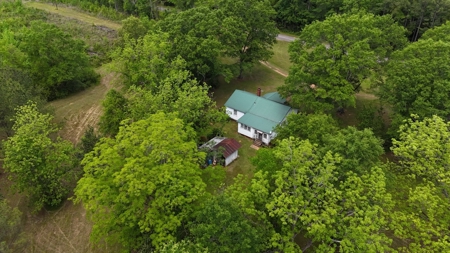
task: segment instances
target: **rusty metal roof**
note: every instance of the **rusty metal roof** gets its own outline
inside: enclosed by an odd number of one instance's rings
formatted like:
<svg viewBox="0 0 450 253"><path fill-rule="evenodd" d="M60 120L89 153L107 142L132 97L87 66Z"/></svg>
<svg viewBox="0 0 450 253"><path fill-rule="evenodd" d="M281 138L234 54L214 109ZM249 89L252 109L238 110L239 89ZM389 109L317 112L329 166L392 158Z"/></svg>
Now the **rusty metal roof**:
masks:
<svg viewBox="0 0 450 253"><path fill-rule="evenodd" d="M228 139L223 140L219 143L214 146L213 148L217 150L219 147L223 147L224 148L224 152L223 154L226 159L228 157L236 151L241 147L241 144L237 141L236 140L231 138L226 138Z"/></svg>

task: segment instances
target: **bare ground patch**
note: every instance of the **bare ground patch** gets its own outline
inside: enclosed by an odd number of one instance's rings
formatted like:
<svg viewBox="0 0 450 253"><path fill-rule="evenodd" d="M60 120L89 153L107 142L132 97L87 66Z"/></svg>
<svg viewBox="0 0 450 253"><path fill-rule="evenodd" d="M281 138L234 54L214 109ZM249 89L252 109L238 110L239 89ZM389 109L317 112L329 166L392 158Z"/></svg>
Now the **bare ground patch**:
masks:
<svg viewBox="0 0 450 253"><path fill-rule="evenodd" d="M91 87L83 91L63 99L50 102L50 106L54 109L56 122L62 124L63 127L60 133L64 139L69 140L75 144L79 141L88 127L89 126L96 128L102 112L101 103L108 91L117 84L117 74L109 72L103 68L101 68L97 71L101 74L101 81L97 86Z"/></svg>

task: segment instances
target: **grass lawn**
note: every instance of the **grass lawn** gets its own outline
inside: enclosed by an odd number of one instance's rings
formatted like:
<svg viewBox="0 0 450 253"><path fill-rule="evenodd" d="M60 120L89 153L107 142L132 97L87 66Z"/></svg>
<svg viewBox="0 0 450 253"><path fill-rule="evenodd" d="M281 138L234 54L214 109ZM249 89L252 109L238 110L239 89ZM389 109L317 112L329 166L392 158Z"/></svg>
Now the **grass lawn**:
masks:
<svg viewBox="0 0 450 253"><path fill-rule="evenodd" d="M231 83L225 83L223 80L219 85L219 87L214 90L214 99L219 107L223 106L224 104L236 89L244 90L249 92L256 93L258 87L262 89L262 95L268 92L276 91L277 87L281 86L284 82L285 78L279 74L273 71L269 68L258 63L251 71L252 72L244 73L243 79L234 79L229 82Z"/></svg>
<svg viewBox="0 0 450 253"><path fill-rule="evenodd" d="M87 14L81 12L71 8L60 6L58 6L57 10L55 6L48 3L36 2L28 2L24 4L29 7L32 7L63 16L80 20L84 22L98 26L103 26L107 27L111 29L117 30L121 28L121 24L110 20L103 19Z"/></svg>
<svg viewBox="0 0 450 253"><path fill-rule="evenodd" d="M281 70L287 74L289 71L289 69L292 64L289 59L288 47L289 47L290 42L282 41L277 41L273 48L274 55L273 55L271 59L268 60L269 63L275 67L276 67Z"/></svg>
<svg viewBox="0 0 450 253"><path fill-rule="evenodd" d="M239 174L243 174L252 177L254 167L251 163L251 159L255 156L257 150L250 147L254 141L242 135L237 132L237 122L231 119L224 127L224 136L237 140L242 145L238 152L239 157L228 166L226 168L226 185L232 184L235 177Z"/></svg>

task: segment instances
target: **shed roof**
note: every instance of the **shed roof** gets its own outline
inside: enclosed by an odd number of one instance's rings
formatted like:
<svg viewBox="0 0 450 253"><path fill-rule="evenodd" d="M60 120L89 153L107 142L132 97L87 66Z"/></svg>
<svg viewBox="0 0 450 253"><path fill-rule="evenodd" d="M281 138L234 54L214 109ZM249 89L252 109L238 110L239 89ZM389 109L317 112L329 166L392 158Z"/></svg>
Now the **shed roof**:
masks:
<svg viewBox="0 0 450 253"><path fill-rule="evenodd" d="M282 98L280 94L277 92L270 92L272 93L268 93L262 96L265 98L278 103L283 104L286 102L286 99Z"/></svg>
<svg viewBox="0 0 450 253"><path fill-rule="evenodd" d="M223 154L225 158L229 157L232 154L238 150L241 146L241 144L237 141L236 140L231 138L228 138L223 140L214 146L214 149L218 149L221 147L225 148L224 149L224 153Z"/></svg>

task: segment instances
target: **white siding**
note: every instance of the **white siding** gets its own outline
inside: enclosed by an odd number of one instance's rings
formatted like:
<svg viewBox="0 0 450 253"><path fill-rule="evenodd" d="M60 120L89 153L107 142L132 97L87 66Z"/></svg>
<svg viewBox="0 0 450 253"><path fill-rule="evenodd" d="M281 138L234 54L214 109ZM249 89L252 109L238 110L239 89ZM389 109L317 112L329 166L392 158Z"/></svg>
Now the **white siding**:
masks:
<svg viewBox="0 0 450 253"><path fill-rule="evenodd" d="M254 129L252 128L249 129L251 130L247 130L243 128L241 123L238 123L238 133L242 134L243 135L253 139L253 137Z"/></svg>
<svg viewBox="0 0 450 253"><path fill-rule="evenodd" d="M230 155L230 156L225 159L225 166L227 166L238 157L238 151L236 150L235 152Z"/></svg>
<svg viewBox="0 0 450 253"><path fill-rule="evenodd" d="M244 116L244 113L233 109L228 107L226 107L226 112L229 116L231 118L237 121L239 119L243 116ZM236 111L236 115L235 113Z"/></svg>

